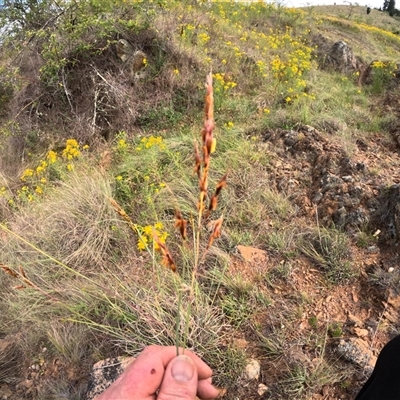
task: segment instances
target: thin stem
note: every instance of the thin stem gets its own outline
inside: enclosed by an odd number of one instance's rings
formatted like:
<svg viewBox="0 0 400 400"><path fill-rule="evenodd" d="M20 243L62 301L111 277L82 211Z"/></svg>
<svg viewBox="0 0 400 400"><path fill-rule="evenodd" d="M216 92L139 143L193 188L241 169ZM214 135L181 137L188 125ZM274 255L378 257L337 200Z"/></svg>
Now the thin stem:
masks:
<svg viewBox="0 0 400 400"><path fill-rule="evenodd" d="M178 306L176 322L175 327L176 348L176 355L179 356L180 340L179 329L180 325L181 313L182 293L181 289L180 291L179 289L178 302Z"/></svg>

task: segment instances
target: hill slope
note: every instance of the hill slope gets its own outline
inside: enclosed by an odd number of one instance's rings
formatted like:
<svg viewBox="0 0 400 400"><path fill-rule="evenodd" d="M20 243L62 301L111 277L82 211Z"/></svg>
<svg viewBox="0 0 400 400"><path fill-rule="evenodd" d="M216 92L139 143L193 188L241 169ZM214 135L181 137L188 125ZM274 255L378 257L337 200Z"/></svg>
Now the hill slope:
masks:
<svg viewBox="0 0 400 400"><path fill-rule="evenodd" d="M377 354L387 340L399 331L398 303L399 182L399 80L400 42L396 20L374 10L367 16L363 7L291 9L260 3L246 5L234 3L84 1L67 2L46 0L26 10L3 9L3 26L9 31L1 43L0 88L1 121L0 198L0 290L4 300L0 305L0 388L8 398L85 399L91 364L105 357L138 354L147 344L180 345L193 349L214 369L215 383L226 389L226 399L352 399L369 375ZM204 80L212 69L215 127L210 138L204 128ZM256 359L262 368L259 378L250 380L242 374L249 359ZM212 118L208 96L205 117Z"/></svg>

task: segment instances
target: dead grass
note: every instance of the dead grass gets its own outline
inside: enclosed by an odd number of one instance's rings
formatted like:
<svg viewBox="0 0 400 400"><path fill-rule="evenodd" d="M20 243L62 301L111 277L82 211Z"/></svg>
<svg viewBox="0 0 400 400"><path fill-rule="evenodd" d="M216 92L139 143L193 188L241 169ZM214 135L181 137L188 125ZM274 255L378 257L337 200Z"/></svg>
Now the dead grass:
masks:
<svg viewBox="0 0 400 400"><path fill-rule="evenodd" d="M15 342L9 341L6 339L1 339L0 342L0 383L14 383L20 379L21 369L20 361L21 355L20 351L17 344Z"/></svg>
<svg viewBox="0 0 400 400"><path fill-rule="evenodd" d="M81 272L102 266L111 255L119 250L114 246L126 232L122 224L118 221L112 208L107 199L111 196L112 190L108 179L92 170L91 174L80 173L74 174L68 182L53 190L40 205L34 203L29 207L19 213L12 225L12 231L22 236L25 240L49 254L56 259L67 264L75 270ZM22 262L22 258L13 259L12 254L23 255L25 264L32 265L36 261L41 260L43 256L35 255L35 251L25 244L14 240L9 240L3 248L3 252L11 257L5 262L12 265ZM51 274L51 265L45 269Z"/></svg>

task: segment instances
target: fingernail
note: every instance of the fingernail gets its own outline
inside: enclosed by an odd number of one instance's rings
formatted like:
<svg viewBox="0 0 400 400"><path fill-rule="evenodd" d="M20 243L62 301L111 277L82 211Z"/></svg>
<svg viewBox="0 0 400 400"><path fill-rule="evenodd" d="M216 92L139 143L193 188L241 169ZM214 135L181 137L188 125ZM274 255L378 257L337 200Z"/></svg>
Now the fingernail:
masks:
<svg viewBox="0 0 400 400"><path fill-rule="evenodd" d="M180 355L174 359L171 371L172 376L176 381L186 382L191 380L194 374L194 365L192 360L188 357L184 355Z"/></svg>

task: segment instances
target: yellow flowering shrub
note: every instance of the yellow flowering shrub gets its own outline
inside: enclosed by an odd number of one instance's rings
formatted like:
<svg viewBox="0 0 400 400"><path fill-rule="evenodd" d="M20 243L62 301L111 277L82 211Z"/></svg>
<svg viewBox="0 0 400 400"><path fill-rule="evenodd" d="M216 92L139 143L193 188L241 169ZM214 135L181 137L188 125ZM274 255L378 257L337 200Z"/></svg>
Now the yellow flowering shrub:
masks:
<svg viewBox="0 0 400 400"><path fill-rule="evenodd" d="M395 62L385 62L377 60L371 64L372 69L371 73L372 77L372 81L371 90L374 93L381 93L388 85L391 81L395 75L395 71L397 70L397 66Z"/></svg>
<svg viewBox="0 0 400 400"><path fill-rule="evenodd" d="M237 83L233 81L231 77L227 74L223 73L215 73L214 75L213 73L214 85L214 90L217 94L218 93L225 91L229 91L231 89L235 88L237 85Z"/></svg>
<svg viewBox="0 0 400 400"><path fill-rule="evenodd" d="M55 163L57 160L57 153L51 150L52 151L49 151L46 158L49 162L51 164Z"/></svg>
<svg viewBox="0 0 400 400"><path fill-rule="evenodd" d="M62 152L62 157L68 159L66 160L71 160L80 156L79 144L78 143L75 139L68 139L66 142L66 146L64 150Z"/></svg>
<svg viewBox="0 0 400 400"><path fill-rule="evenodd" d="M166 149L166 146L161 136L154 136L150 135L152 136L142 138L139 145L136 148L137 151L140 151L144 149L149 149L153 147L158 147L158 149L162 150Z"/></svg>
<svg viewBox="0 0 400 400"><path fill-rule="evenodd" d="M61 167L67 171L71 171L74 169L74 165L72 161L81 155L79 143L74 139L68 139L65 144L65 148L62 150L60 155L55 151L51 150L47 153L45 158L40 160L34 168L26 168L21 174L20 179L24 184L21 189L16 191L16 199L23 202L30 202L34 200L36 196L43 195L46 184L57 176L57 180L61 178L60 174L55 172ZM85 150L89 148L86 144L84 147Z"/></svg>
<svg viewBox="0 0 400 400"><path fill-rule="evenodd" d="M119 139L117 145L117 150L121 151L122 149L122 151L128 148L128 145L125 139Z"/></svg>
<svg viewBox="0 0 400 400"><path fill-rule="evenodd" d="M169 235L167 231L164 230L164 226L161 222L157 222L153 225L145 225L147 226L136 225L137 232L139 233L139 238L137 244L138 250L142 251L154 247L155 251L159 249L159 244L154 239L155 235L157 236L160 243L165 244L166 240Z"/></svg>

